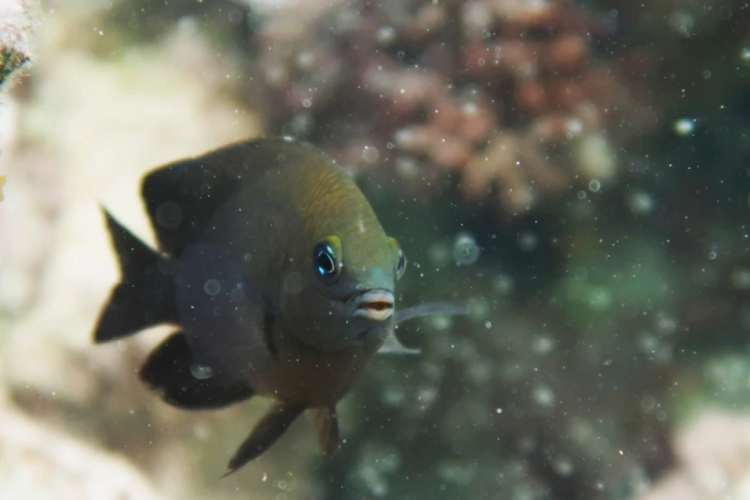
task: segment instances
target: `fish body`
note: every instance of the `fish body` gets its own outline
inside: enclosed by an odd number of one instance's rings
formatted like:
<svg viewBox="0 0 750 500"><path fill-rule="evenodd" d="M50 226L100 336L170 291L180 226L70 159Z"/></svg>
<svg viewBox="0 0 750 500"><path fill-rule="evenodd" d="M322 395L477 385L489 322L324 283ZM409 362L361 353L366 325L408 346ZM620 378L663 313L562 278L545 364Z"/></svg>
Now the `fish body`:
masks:
<svg viewBox="0 0 750 500"><path fill-rule="evenodd" d="M156 169L144 178L141 192L159 244L157 251L142 243L105 211L111 238L120 261L122 280L113 290L96 326L94 341L104 342L128 336L154 324L169 323L180 327L149 355L139 376L169 404L186 409L217 409L260 395L276 401L229 462L230 474L271 446L304 410L312 411L322 450L329 455L339 447L335 404L348 393L376 352L413 352L399 344L392 332L399 319L394 302L395 284L404 272L406 260L397 240L387 236L366 198L344 170L311 146L285 140L265 139L243 142ZM464 308L432 304L402 310L402 319L433 313L462 313Z"/></svg>

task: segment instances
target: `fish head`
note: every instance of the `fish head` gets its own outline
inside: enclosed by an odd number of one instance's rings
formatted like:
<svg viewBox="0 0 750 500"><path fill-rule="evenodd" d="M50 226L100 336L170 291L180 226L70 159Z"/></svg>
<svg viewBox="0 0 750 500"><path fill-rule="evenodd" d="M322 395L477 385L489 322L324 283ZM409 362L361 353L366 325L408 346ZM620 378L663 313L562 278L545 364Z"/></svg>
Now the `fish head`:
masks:
<svg viewBox="0 0 750 500"><path fill-rule="evenodd" d="M332 351L354 347L362 347L368 350L376 350L394 329L395 297L396 282L403 274L406 264L406 260L397 240L389 238L376 220L371 220L366 224L355 218L354 222L340 225L335 232L316 234L308 240L298 264L296 276L304 283L283 314L293 321L292 333L301 341L325 351Z"/></svg>

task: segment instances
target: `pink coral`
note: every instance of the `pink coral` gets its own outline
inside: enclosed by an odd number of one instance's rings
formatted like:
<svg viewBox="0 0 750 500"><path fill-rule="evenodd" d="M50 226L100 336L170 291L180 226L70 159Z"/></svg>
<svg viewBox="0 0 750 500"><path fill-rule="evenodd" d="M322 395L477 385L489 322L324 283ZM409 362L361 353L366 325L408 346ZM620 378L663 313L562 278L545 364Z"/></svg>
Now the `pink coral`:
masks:
<svg viewBox="0 0 750 500"><path fill-rule="evenodd" d="M467 198L480 200L496 194L505 212L516 213L526 210L545 193L561 192L575 184L575 178L607 180L616 174L614 150L655 123L649 108L639 103L613 64L597 63L592 53L591 36L605 29L608 24L570 0L504 0L373 2L353 0L334 7L301 14L299 9L280 11L261 34L264 50L261 63L266 83L263 108L273 131L311 139L344 164L355 166L390 165L404 178L404 184L428 193L440 177L457 177Z"/></svg>

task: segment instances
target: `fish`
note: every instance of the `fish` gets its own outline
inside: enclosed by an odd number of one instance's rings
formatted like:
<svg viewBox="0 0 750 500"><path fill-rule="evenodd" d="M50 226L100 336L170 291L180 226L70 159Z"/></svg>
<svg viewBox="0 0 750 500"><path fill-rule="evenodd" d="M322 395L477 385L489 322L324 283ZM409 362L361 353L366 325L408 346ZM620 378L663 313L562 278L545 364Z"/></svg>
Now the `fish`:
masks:
<svg viewBox="0 0 750 500"><path fill-rule="evenodd" d="M93 339L98 344L125 338L157 324L173 325L177 329L150 353L139 371L140 380L166 403L184 410L217 410L258 396L273 399L273 403L230 459L225 477L267 451L306 410L312 415L322 454L330 458L339 447L337 404L351 389L375 354L419 354L421 350L404 347L395 335L396 326L403 321L434 314L467 314L466 304L454 300L421 304L396 310L395 289L408 264L399 242L386 233L367 199L347 171L311 144L280 138L266 138L234 143L198 156L169 163L144 175L140 192L157 241L154 249L125 228L105 207L101 207L119 264L120 282L113 287L94 328Z"/></svg>

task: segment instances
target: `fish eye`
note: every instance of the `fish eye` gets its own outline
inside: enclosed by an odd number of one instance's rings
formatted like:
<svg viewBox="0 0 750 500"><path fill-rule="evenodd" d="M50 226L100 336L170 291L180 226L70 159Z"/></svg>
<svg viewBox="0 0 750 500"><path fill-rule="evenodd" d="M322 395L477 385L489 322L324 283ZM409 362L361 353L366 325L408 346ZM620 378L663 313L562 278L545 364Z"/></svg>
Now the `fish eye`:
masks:
<svg viewBox="0 0 750 500"><path fill-rule="evenodd" d="M330 241L325 241L317 244L314 249L313 256L313 265L318 278L325 283L330 284L335 282L339 277L342 265L336 257L335 246Z"/></svg>
<svg viewBox="0 0 750 500"><path fill-rule="evenodd" d="M397 240L391 237L390 240L391 245L396 249L397 253L397 262L396 273L397 279L400 279L404 274L407 262L405 255Z"/></svg>
<svg viewBox="0 0 750 500"><path fill-rule="evenodd" d="M400 247L398 252L397 275L397 279L400 279L403 275L405 271L407 261L406 260L403 250Z"/></svg>

